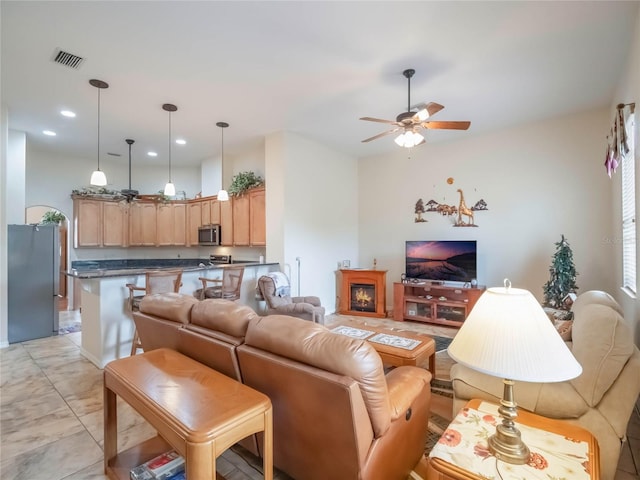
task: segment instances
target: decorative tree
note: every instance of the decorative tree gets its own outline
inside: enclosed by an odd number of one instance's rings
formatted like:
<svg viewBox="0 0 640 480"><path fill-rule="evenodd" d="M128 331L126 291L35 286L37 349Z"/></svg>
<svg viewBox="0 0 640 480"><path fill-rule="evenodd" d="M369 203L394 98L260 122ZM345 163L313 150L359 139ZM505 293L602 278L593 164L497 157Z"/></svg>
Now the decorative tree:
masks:
<svg viewBox="0 0 640 480"><path fill-rule="evenodd" d="M415 208L415 215L416 213L415 223L422 222L426 222L426 220L422 218L422 213L425 213L425 210L423 201L420 197L416 203Z"/></svg>
<svg viewBox="0 0 640 480"><path fill-rule="evenodd" d="M543 286L544 294L544 305L550 307L560 309L566 309L564 302L565 297L570 293L574 293L578 288L575 282L577 274L573 261L573 254L568 242L562 234L561 242L556 243L556 252L553 257L552 263L549 269L550 275L550 280Z"/></svg>

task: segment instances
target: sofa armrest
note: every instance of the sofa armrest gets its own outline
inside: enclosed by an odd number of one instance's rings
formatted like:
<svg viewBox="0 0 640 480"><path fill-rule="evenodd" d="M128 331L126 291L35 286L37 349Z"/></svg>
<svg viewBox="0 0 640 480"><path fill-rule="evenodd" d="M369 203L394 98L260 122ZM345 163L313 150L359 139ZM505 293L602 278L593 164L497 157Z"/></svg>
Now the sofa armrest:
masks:
<svg viewBox="0 0 640 480"><path fill-rule="evenodd" d="M316 307L321 306L321 303L319 297L315 296L304 296L300 297L292 297L292 302L295 303L306 303Z"/></svg>
<svg viewBox="0 0 640 480"><path fill-rule="evenodd" d="M409 408L414 402L417 396L421 395L430 394L430 390L431 374L428 370L417 367L407 366L403 366L392 369L386 376L387 385L389 396L392 421L405 416Z"/></svg>
<svg viewBox="0 0 640 480"><path fill-rule="evenodd" d="M273 310L277 311L278 314L285 315L289 315L299 313L305 313L312 314L315 307L308 303L292 303L290 304L282 305L275 308Z"/></svg>

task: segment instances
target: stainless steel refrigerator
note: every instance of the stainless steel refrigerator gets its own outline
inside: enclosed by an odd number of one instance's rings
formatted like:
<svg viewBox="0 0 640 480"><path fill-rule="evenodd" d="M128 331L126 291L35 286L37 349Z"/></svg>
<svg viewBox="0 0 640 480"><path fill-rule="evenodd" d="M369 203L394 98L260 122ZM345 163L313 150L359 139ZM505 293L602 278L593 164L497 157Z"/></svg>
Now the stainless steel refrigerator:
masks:
<svg viewBox="0 0 640 480"><path fill-rule="evenodd" d="M8 342L13 343L56 335L58 330L58 309L60 246L58 225L8 225Z"/></svg>

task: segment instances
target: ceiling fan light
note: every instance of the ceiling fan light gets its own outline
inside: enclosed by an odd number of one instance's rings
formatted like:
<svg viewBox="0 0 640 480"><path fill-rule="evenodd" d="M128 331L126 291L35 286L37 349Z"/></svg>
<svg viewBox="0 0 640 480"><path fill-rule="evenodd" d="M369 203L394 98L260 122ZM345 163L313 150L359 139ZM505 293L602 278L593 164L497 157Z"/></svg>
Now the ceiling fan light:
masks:
<svg viewBox="0 0 640 480"><path fill-rule="evenodd" d="M423 108L417 112L417 116L420 121L425 121L430 116L428 110L425 108Z"/></svg>
<svg viewBox="0 0 640 480"><path fill-rule="evenodd" d="M394 140L397 145L407 148L411 148L422 142L424 138L421 134L411 131L406 131L401 134Z"/></svg>
<svg viewBox="0 0 640 480"><path fill-rule="evenodd" d="M227 201L229 200L229 196L227 191L223 189L220 189L217 195L217 200L220 201Z"/></svg>
<svg viewBox="0 0 640 480"><path fill-rule="evenodd" d="M164 195L167 196L173 197L176 193L175 186L172 182L168 182L165 186L164 191Z"/></svg>
<svg viewBox="0 0 640 480"><path fill-rule="evenodd" d="M105 186L107 185L107 181L105 173L100 170L95 170L92 174L90 180L90 184L96 186Z"/></svg>

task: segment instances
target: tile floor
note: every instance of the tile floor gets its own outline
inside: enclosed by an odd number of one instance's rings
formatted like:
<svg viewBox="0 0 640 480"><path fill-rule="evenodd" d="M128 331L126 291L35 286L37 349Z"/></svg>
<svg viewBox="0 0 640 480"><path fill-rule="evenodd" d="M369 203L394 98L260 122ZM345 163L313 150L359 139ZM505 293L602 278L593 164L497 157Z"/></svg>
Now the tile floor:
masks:
<svg viewBox="0 0 640 480"><path fill-rule="evenodd" d="M64 335L14 344L0 351L0 479L9 480L106 480L103 470L103 451L102 372L80 354L81 331ZM616 480L640 479L640 401L636 407L628 432L629 439L620 460ZM118 407L119 447L125 449L155 435L155 431L134 411L121 401ZM227 480L250 480L262 478L257 468L260 464L240 449L224 452L218 462L218 468ZM453 337L456 329L405 322L401 328L428 334ZM398 326L389 320L349 317L355 321L378 325ZM448 365L439 356L437 378L448 378ZM76 312L63 312L60 321L61 326L78 320ZM433 403L446 415L448 402L444 400ZM275 479L286 480L286 475L276 472ZM337 317L328 316L328 326Z"/></svg>

